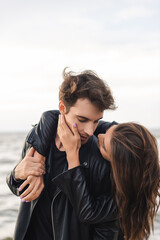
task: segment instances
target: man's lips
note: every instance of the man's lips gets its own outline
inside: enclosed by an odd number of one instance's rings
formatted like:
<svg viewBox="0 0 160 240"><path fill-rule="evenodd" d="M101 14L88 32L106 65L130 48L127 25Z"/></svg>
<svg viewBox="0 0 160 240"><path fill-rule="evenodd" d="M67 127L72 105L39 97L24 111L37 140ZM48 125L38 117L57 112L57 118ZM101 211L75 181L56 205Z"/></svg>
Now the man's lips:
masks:
<svg viewBox="0 0 160 240"><path fill-rule="evenodd" d="M80 135L81 139L82 141L83 139L83 141L88 139L88 136L84 136Z"/></svg>

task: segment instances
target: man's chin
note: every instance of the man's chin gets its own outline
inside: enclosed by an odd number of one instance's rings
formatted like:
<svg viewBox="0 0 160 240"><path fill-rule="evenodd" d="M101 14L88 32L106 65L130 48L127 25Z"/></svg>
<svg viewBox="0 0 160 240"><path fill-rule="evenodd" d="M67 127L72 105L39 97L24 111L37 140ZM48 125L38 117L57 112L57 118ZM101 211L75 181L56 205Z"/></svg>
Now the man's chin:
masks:
<svg viewBox="0 0 160 240"><path fill-rule="evenodd" d="M82 145L86 143L87 143L87 142L89 138L83 139L81 137L81 143Z"/></svg>

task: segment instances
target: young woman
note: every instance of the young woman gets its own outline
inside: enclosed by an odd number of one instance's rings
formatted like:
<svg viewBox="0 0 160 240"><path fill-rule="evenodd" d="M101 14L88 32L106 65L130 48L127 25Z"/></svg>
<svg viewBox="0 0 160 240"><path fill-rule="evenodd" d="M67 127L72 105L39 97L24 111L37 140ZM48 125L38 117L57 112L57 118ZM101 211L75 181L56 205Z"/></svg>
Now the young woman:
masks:
<svg viewBox="0 0 160 240"><path fill-rule="evenodd" d="M135 123L130 122L112 126L105 134L98 134L98 146L101 153L104 158L110 161L112 168L112 174L114 194L118 209L119 214L121 221L121 227L124 233L124 239L131 240L139 240L148 239L152 229L153 231L153 222L159 206L159 199L160 195L159 191L160 183L160 171L158 153L157 145L155 137L143 126ZM59 136L68 156L68 165L69 169L74 168L80 165L77 153L80 146L80 139L77 128L75 123L71 132L67 125L63 116L61 116L59 120L58 131ZM79 181L72 183L75 187L75 196L69 196L72 201L76 201L75 197L79 195L76 191L76 184L79 184ZM63 182L63 190L67 185L67 177ZM98 200L95 200L94 204L95 208L98 204Z"/></svg>

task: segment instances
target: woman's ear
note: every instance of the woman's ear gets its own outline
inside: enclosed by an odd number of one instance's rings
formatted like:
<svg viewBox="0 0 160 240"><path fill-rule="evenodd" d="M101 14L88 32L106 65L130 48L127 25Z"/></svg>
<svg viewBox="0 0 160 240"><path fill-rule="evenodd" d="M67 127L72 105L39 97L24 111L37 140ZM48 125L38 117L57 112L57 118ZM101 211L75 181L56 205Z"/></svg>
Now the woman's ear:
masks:
<svg viewBox="0 0 160 240"><path fill-rule="evenodd" d="M64 115L66 112L66 108L62 100L60 100L59 103L59 109L60 113Z"/></svg>

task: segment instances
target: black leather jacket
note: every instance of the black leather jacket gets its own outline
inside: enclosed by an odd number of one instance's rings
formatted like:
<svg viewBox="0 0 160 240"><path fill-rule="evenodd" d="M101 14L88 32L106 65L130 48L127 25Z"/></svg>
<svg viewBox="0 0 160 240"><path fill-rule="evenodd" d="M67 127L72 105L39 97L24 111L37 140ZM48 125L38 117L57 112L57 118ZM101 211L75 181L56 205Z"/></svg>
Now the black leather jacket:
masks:
<svg viewBox="0 0 160 240"><path fill-rule="evenodd" d="M99 151L96 146L96 137L92 136L89 140L84 148L80 157L81 166L69 170L65 169L64 172L52 180L57 187L56 193L52 202L52 220L52 224L54 235L54 240L106 240L104 239L112 240L123 239L119 226L119 223L117 219L116 207L111 195L110 168L110 163L102 158ZM50 168L49 161L50 156L49 151L50 143L53 139L53 133L56 131L59 111L49 111L44 113L38 125L34 127L28 135L22 153L22 160L24 157L27 149L32 145L38 152L47 157L46 161L47 171L48 173ZM30 203L21 203L17 221L14 239L17 240L23 240L25 235L35 206L39 198ZM7 178L8 185L13 193L19 196L18 188L22 182L14 182L13 173L12 171ZM114 123L108 123L101 121L98 126L95 135L99 132L103 133ZM58 216L57 211L58 207L64 209L62 215ZM72 216L72 220L74 223L74 232L70 221L70 216ZM45 185L47 185L47 177L45 177ZM45 195L45 190L41 193Z"/></svg>

